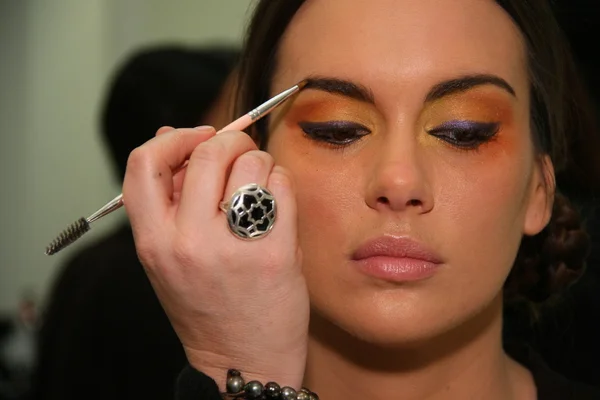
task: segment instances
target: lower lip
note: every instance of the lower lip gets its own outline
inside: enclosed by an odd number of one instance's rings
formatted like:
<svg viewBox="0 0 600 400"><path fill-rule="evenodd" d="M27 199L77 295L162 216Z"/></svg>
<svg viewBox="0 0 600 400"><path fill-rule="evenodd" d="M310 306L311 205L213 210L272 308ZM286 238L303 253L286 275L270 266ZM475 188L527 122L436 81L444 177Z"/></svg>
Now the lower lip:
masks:
<svg viewBox="0 0 600 400"><path fill-rule="evenodd" d="M409 258L401 258L382 256L363 258L355 261L361 271L367 275L384 280L396 282L405 282L416 281L426 279L434 275L439 268L439 264L432 262L419 259Z"/></svg>

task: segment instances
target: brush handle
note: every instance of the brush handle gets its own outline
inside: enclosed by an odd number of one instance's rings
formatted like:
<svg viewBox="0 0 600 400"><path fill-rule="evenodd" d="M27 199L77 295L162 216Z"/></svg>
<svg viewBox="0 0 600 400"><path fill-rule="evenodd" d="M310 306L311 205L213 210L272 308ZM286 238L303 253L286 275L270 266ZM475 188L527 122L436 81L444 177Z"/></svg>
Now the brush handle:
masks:
<svg viewBox="0 0 600 400"><path fill-rule="evenodd" d="M54 254L75 241L90 229L90 224L120 208L124 205L123 193L119 195L105 205L87 218L81 218L58 236L46 249L46 254L50 255ZM305 85L305 81L275 96L248 113L239 118L228 125L217 133L227 130L243 130L259 119L270 113L276 107L293 94L301 89ZM172 173L176 174L187 166L187 162Z"/></svg>
<svg viewBox="0 0 600 400"><path fill-rule="evenodd" d="M268 114L275 108L292 95L300 90L306 83L302 82L282 92L268 100L253 110L234 121L222 129L217 133L227 130L243 130L255 122ZM123 195L120 194L86 219L87 223L89 224L111 213L124 205ZM187 163L174 172L176 173L185 167Z"/></svg>
<svg viewBox="0 0 600 400"><path fill-rule="evenodd" d="M295 86L282 92L268 100L256 108L231 123L216 133L231 130L242 130L246 128L256 121L267 115L275 108L292 95L297 92L306 84L303 82ZM116 210L124 205L123 196L124 195L120 194L85 220L89 223L91 223ZM178 173L181 169L185 168L185 164L174 173Z"/></svg>

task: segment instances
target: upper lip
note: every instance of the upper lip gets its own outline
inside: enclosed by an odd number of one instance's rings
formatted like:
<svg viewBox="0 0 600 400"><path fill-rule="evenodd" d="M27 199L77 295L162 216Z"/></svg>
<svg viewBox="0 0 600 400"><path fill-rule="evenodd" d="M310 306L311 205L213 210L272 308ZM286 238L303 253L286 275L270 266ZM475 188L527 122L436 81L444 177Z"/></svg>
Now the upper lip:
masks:
<svg viewBox="0 0 600 400"><path fill-rule="evenodd" d="M434 263L441 263L442 259L436 253L417 241L407 237L382 236L366 242L355 251L352 258L358 260L374 257L408 258L422 260Z"/></svg>

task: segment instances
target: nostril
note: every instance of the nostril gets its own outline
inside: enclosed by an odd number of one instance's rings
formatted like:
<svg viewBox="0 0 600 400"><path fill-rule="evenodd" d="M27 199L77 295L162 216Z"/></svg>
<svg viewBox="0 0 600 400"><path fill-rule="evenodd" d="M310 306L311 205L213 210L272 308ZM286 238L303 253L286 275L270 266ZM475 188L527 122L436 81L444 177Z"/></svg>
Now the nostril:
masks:
<svg viewBox="0 0 600 400"><path fill-rule="evenodd" d="M409 207L410 206L420 206L422 204L420 200L414 199L413 199L408 202Z"/></svg>
<svg viewBox="0 0 600 400"><path fill-rule="evenodd" d="M390 203L388 198L386 197L380 197L377 199L378 203L388 205Z"/></svg>

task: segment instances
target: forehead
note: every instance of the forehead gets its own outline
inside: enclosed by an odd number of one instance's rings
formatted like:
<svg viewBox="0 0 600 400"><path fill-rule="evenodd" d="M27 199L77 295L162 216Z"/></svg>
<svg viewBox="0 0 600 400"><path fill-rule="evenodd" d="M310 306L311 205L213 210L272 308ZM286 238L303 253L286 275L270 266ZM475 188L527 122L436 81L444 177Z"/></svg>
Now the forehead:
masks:
<svg viewBox="0 0 600 400"><path fill-rule="evenodd" d="M527 90L526 62L524 45L519 31L508 14L492 0L307 0L292 20L281 42L278 67L273 86L277 91L312 74L331 76L354 80L369 86L376 92L394 92L397 96L399 89L425 90L442 80L473 73L495 74L508 81L518 93Z"/></svg>

